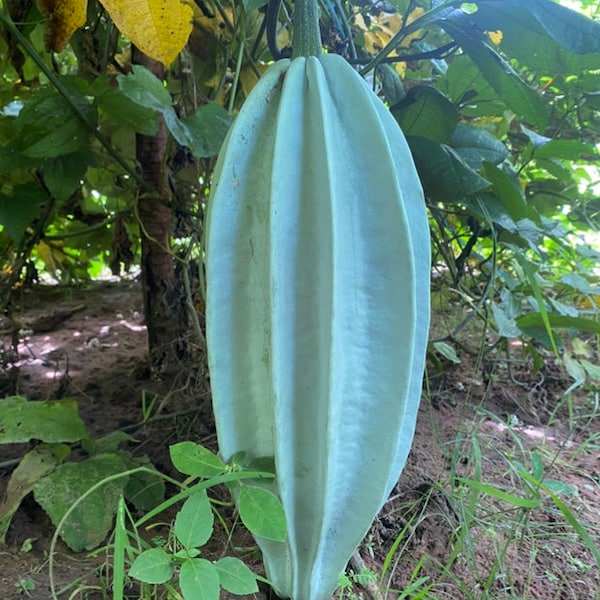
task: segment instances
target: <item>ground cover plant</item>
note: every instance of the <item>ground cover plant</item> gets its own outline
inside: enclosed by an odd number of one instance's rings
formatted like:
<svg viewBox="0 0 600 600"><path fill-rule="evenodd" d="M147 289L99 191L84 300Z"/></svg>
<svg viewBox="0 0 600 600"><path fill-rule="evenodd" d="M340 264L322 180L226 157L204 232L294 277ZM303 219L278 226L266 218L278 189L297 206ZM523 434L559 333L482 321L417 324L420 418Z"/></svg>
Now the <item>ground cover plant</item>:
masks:
<svg viewBox="0 0 600 600"><path fill-rule="evenodd" d="M261 555L238 521L243 509L220 487L191 501L176 493L190 486L173 467L168 448L191 439L216 451L206 367L204 248L217 257L219 249L205 245L204 221L216 156L235 117L272 60L298 55L294 7L284 2L189 3L148 0L134 17L121 2L1 2L0 158L1 300L4 312L3 389L0 420L3 484L0 531L8 544L1 558L7 587L14 596L147 597L208 597L240 591L216 565L235 565L243 582L255 581L239 562L220 562L234 554L263 578ZM432 292L420 284L422 309L429 294L433 308L425 382L414 447L405 472L339 583L336 597L597 597L598 583L598 351L597 140L600 42L597 1L572 3L569 8L554 2L396 2L389 4L323 2L319 10L320 47L354 65L404 132L423 187L431 234ZM369 146L349 135L350 171L372 165L360 180L361 201L354 211L369 210L371 192L382 198L387 180L378 164L368 162ZM56 574L56 556L70 556L65 543L74 551L89 551L89 572ZM107 288L91 281L111 276L140 282ZM298 258L319 265L319 253L308 245ZM165 512L151 525L141 515L162 504ZM47 551L51 593L40 576ZM36 287L41 283L61 283L61 295ZM380 242L372 232L364 237L368 252ZM266 164L250 161L250 178ZM359 121L344 115L343 132ZM237 180L234 163L232 190L247 185ZM216 529L208 526L209 514L218 516ZM147 572L164 569L160 582ZM50 547L50 518L57 531ZM105 372L93 375L94 360Z"/></svg>

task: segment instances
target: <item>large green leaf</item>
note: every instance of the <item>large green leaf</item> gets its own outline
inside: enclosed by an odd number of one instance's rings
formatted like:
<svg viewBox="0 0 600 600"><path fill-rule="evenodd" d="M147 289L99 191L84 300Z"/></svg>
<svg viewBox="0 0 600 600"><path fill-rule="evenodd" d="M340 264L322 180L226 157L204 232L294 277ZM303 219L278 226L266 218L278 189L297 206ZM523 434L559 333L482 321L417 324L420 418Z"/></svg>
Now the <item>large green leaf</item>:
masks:
<svg viewBox="0 0 600 600"><path fill-rule="evenodd" d="M217 155L226 136L231 124L231 116L223 107L215 103L211 103L199 107L195 114L181 120L184 126L189 130L192 142L190 146L193 155L199 158L211 157Z"/></svg>
<svg viewBox="0 0 600 600"><path fill-rule="evenodd" d="M145 110L150 109L161 113L171 134L180 145L190 148L193 155L200 158L215 156L218 152L230 126L231 120L230 116L224 108L216 104L210 104L199 107L195 114L183 119L178 117L173 106L170 94L161 81L145 68L140 66L134 66L132 74L118 77L120 91L130 100Z"/></svg>
<svg viewBox="0 0 600 600"><path fill-rule="evenodd" d="M31 492L36 482L53 471L70 453L70 448L65 444L39 444L24 455L16 469L12 473L8 482L3 499L0 503L0 544L4 544L5 536L13 516L25 496Z"/></svg>
<svg viewBox="0 0 600 600"><path fill-rule="evenodd" d="M53 158L61 155L79 151L87 147L89 134L80 117L73 109L67 100L52 88L45 87L36 92L32 97L27 100L17 119L17 128L18 144L21 154L27 157L41 159ZM91 123L95 122L96 116L95 109L84 96L79 93L76 82L71 82L68 86L71 99L81 114Z"/></svg>
<svg viewBox="0 0 600 600"><path fill-rule="evenodd" d="M185 600L219 600L220 584L219 573L215 565L205 559L199 558L191 558L184 561L181 567L179 581L180 587Z"/></svg>
<svg viewBox="0 0 600 600"><path fill-rule="evenodd" d="M96 484L106 478L126 470L126 466L122 458L116 454L103 454L75 463L67 463L60 466L49 475L36 483L33 490L35 498L49 516L56 527L68 510L87 492ZM125 477L107 482L77 504L65 522L60 535L71 549L77 552L92 549L102 542L110 530L116 510L126 482Z"/></svg>
<svg viewBox="0 0 600 600"><path fill-rule="evenodd" d="M43 173L44 181L50 192L57 200L62 201L67 199L80 187L80 183L85 174L87 167L93 160L91 152L84 151L68 154L58 156L45 162L43 168Z"/></svg>
<svg viewBox="0 0 600 600"><path fill-rule="evenodd" d="M561 140L551 140L541 145L534 150L533 157L537 159L542 158L553 158L576 161L588 158L595 158L597 161L600 157L596 149L593 145L577 140Z"/></svg>
<svg viewBox="0 0 600 600"><path fill-rule="evenodd" d="M145 551L136 558L133 563L129 572L130 576L140 581L151 584L160 584L170 580L174 572L174 564L171 557L166 551L161 548L152 548Z"/></svg>
<svg viewBox="0 0 600 600"><path fill-rule="evenodd" d="M179 542L187 549L204 545L212 535L214 518L211 506L205 490L189 496L176 516L174 530L175 534Z"/></svg>
<svg viewBox="0 0 600 600"><path fill-rule="evenodd" d="M241 595L246 595L256 593L258 589L255 575L242 561L234 557L224 557L216 562L215 566L219 574L221 586L226 590L234 594Z"/></svg>
<svg viewBox="0 0 600 600"><path fill-rule="evenodd" d="M144 106L133 100L124 92L119 88L110 87L104 78L99 78L94 83L93 87L97 97L97 101L100 112L105 114L114 121L130 128L134 131L147 135L155 135L158 130L158 120L157 111L151 108Z"/></svg>
<svg viewBox="0 0 600 600"><path fill-rule="evenodd" d="M516 115L539 128L544 129L548 121L548 108L539 93L526 84L514 70L487 42L482 31L472 23L471 16L460 10L455 10L439 23L445 31L454 38L480 70L483 76L507 105L513 110Z"/></svg>
<svg viewBox="0 0 600 600"><path fill-rule="evenodd" d="M572 29L576 21L589 25L590 20L553 2L544 0L543 5L551 5L551 11L541 10L541 6L538 2L493 1L481 3L478 11L472 15L473 22L481 29L491 31L501 31L502 37L499 48L505 54L518 60L520 64L540 73L552 76L558 73L566 75L578 74L587 69L595 69L600 60L599 50L594 50L595 54L577 54L569 49L580 47L579 32ZM556 18L555 10L559 10L565 18L564 27L557 21L553 22L559 27L555 29L550 27L550 22ZM594 43L589 43L590 39L583 36L581 40L581 47L594 48ZM595 23L592 28L597 29L599 24ZM596 33L596 44L599 38Z"/></svg>
<svg viewBox="0 0 600 600"><path fill-rule="evenodd" d="M452 134L451 141L451 145L460 155L471 168L480 170L483 165L484 161L494 164L498 164L508 157L509 152L502 142L483 128L471 126L466 124L459 123L456 127Z"/></svg>
<svg viewBox="0 0 600 600"><path fill-rule="evenodd" d="M136 104L145 108L151 109L157 112L161 112L172 105L172 100L169 92L160 80L147 69L140 65L133 65L131 74L125 75L119 75L117 79L118 83L119 89L123 94Z"/></svg>
<svg viewBox="0 0 600 600"><path fill-rule="evenodd" d="M286 533L286 520L281 504L275 494L263 488L243 484L240 489L238 500L238 506L243 524L254 534L272 540L284 540Z"/></svg>
<svg viewBox="0 0 600 600"><path fill-rule="evenodd" d="M44 190L39 186L32 183L28 183L15 186L10 196L0 193L0 224L13 241L18 242L33 219L39 216L43 203L47 201L48 197Z"/></svg>
<svg viewBox="0 0 600 600"><path fill-rule="evenodd" d="M473 21L482 29L502 32L501 48L526 65L545 69L553 73L566 67L572 69L592 68L598 64L600 49L600 23L592 20L577 12L550 0L529 0L525 3L518 0L493 0L478 3L478 11L472 15Z"/></svg>
<svg viewBox="0 0 600 600"><path fill-rule="evenodd" d="M419 85L411 89L401 101L392 108L392 113L399 123L404 133L411 136L418 136L444 143L448 143L458 121L458 113L455 107L449 99L436 89L429 86Z"/></svg>
<svg viewBox="0 0 600 600"><path fill-rule="evenodd" d="M225 465L221 459L205 447L190 441L184 441L170 446L169 451L171 459L176 469L183 474L198 477L208 477L218 475L225 471Z"/></svg>
<svg viewBox="0 0 600 600"><path fill-rule="evenodd" d="M173 107L166 107L162 113L169 131L180 145L189 147L193 155L200 158L213 156L217 154L229 128L231 121L225 109L217 105L207 105L206 107L202 107L193 115L183 120L178 118Z"/></svg>
<svg viewBox="0 0 600 600"><path fill-rule="evenodd" d="M525 219L532 218L535 216L525 202L523 191L519 186L517 181L510 177L506 172L494 165L487 163L484 166L484 172L487 180L492 183L495 194L505 208L508 215L516 222Z"/></svg>
<svg viewBox="0 0 600 600"><path fill-rule="evenodd" d="M441 82L449 98L459 107L461 115L469 117L490 116L502 116L507 109L507 105L483 76L479 69L467 55L455 57L450 63L445 78Z"/></svg>
<svg viewBox="0 0 600 600"><path fill-rule="evenodd" d="M469 166L457 152L449 146L421 137L408 136L407 140L411 149L421 180L426 195L434 201L455 202L489 187L490 183Z"/></svg>
<svg viewBox="0 0 600 600"><path fill-rule="evenodd" d="M15 170L27 169L40 163L40 160L22 155L19 142L19 138L17 136L0 148L0 177L7 173L14 173Z"/></svg>
<svg viewBox="0 0 600 600"><path fill-rule="evenodd" d="M165 494L165 483L163 478L146 471L139 471L129 476L124 492L125 499L132 504L139 511L148 511L156 507L164 500ZM146 466L150 469L154 468L149 458L145 455L134 459L128 454L124 454L124 458L128 468L133 469L140 466Z"/></svg>
<svg viewBox="0 0 600 600"><path fill-rule="evenodd" d="M547 313L548 322L553 329L556 328L570 329L580 331L584 331L596 334L600 334L600 323L594 320L582 317L574 317L552 313ZM519 328L526 333L532 334L545 331L546 327L543 316L540 312L526 314L517 318L516 323Z"/></svg>
<svg viewBox="0 0 600 600"><path fill-rule="evenodd" d="M55 401L29 401L24 398L16 396L0 399L0 443L20 443L32 440L40 440L48 443L67 442L75 442L87 436L84 424L78 415L76 399L66 399Z"/></svg>
<svg viewBox="0 0 600 600"><path fill-rule="evenodd" d="M466 209L472 214L478 217L494 223L507 231L513 232L517 232L517 225L507 212L507 210L494 193L486 191L463 199L462 202Z"/></svg>

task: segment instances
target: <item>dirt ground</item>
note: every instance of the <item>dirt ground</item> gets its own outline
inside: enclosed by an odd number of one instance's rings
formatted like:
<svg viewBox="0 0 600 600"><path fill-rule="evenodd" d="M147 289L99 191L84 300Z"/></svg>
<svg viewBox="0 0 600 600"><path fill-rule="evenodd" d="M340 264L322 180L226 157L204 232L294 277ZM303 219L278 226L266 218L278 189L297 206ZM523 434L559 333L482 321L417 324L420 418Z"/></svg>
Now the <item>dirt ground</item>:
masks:
<svg viewBox="0 0 600 600"><path fill-rule="evenodd" d="M401 479L349 567L352 583L343 598L517 599L600 600L600 575L590 542L600 548L600 425L597 388L579 390L566 401L563 394L572 382L551 359L537 372L525 361L510 363L503 348L477 354L478 346L467 335L459 351L460 365L441 359L430 363L413 449ZM139 283L128 282L67 289L45 287L19 292L14 296L13 318L19 324L18 351L14 349L10 322L0 322L0 398L17 394L36 400L76 397L83 422L96 438L121 429L136 438L130 449L134 455L147 454L157 468L172 473L167 446L188 439L215 447L205 366L168 382L152 376L145 361L146 340ZM28 496L15 515L4 547L0 547L0 599L25 598L50 600L48 557L52 526L42 509ZM108 572L106 554L74 554L59 542L52 575L61 598L94 600L105 597L100 590ZM517 462L530 467L533 453L542 459L546 477L569 486L569 494L557 493L558 505L549 494L531 489L515 468ZM0 447L0 498L19 457L26 449L22 446ZM495 490L517 497L541 497L538 507L523 509ZM152 420L143 423L143 406L155 398ZM364 568L383 576L380 582L366 581Z"/></svg>

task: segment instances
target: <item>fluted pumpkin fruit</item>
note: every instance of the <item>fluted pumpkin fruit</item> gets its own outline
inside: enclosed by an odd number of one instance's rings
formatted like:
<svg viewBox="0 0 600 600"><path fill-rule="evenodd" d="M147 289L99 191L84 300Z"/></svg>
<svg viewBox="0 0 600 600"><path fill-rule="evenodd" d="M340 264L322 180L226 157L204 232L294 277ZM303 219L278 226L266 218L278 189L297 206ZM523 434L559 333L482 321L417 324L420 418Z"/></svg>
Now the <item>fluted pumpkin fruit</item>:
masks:
<svg viewBox="0 0 600 600"><path fill-rule="evenodd" d="M245 102L226 140L216 166L207 214L207 338L213 402L220 451L225 460L242 451L248 458L274 456L277 490L286 514L288 533L285 543L259 539L268 576L279 596L297 600L329 600L346 564L397 481L411 445L420 395L428 330L430 250L428 225L421 186L404 136L388 110L345 59L333 54L280 60L267 71Z"/></svg>

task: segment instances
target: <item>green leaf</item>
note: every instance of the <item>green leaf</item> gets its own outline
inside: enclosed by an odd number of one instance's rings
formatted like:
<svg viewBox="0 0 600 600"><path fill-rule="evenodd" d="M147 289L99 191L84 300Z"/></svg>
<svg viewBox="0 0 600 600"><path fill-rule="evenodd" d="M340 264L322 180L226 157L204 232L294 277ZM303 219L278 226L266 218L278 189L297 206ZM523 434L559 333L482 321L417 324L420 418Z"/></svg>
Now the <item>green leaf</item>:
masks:
<svg viewBox="0 0 600 600"><path fill-rule="evenodd" d="M510 217L515 223L521 220L530 218L534 216L525 201L523 192L519 185L518 180L516 181L504 171L494 165L485 162L484 169L485 178L493 185L492 189Z"/></svg>
<svg viewBox="0 0 600 600"><path fill-rule="evenodd" d="M170 106L165 108L162 113L167 127L171 134L180 145L187 147L191 149L194 145L194 139L191 131L177 116L174 107Z"/></svg>
<svg viewBox="0 0 600 600"><path fill-rule="evenodd" d="M457 478L461 483L470 487L477 491L478 491L507 503L513 506L524 508L534 508L538 507L540 503L540 499L529 499L514 495L499 489L491 485L482 483L478 481L459 477L461 478Z"/></svg>
<svg viewBox="0 0 600 600"><path fill-rule="evenodd" d="M580 359L581 364L588 376L592 379L596 381L600 381L600 366L596 365L585 359Z"/></svg>
<svg viewBox="0 0 600 600"><path fill-rule="evenodd" d="M66 200L79 188L88 166L93 160L92 153L85 151L58 156L45 162L43 168L43 175L44 181L50 192L57 200L62 201Z"/></svg>
<svg viewBox="0 0 600 600"><path fill-rule="evenodd" d="M573 528L579 536L584 542L595 558L596 565L600 570L600 548L582 524L579 515L575 516L556 494L549 489L546 490L546 491L554 503L561 512L567 521Z"/></svg>
<svg viewBox="0 0 600 600"><path fill-rule="evenodd" d="M70 104L57 92L51 88L42 88L26 102L17 119L17 128L18 144L21 154L27 157L42 159L52 158L82 150L88 146L88 133L80 118L73 110ZM71 93L71 99L91 123L95 122L96 112L85 97L80 95L73 85L69 85Z"/></svg>
<svg viewBox="0 0 600 600"><path fill-rule="evenodd" d="M170 446L169 451L172 462L176 469L183 474L198 477L212 477L223 473L226 467L222 460L212 452L206 448L200 445L190 441L185 441Z"/></svg>
<svg viewBox="0 0 600 600"><path fill-rule="evenodd" d="M574 161L593 157L600 158L594 146L577 140L551 140L536 148L532 156L537 159L542 158L555 158Z"/></svg>
<svg viewBox="0 0 600 600"><path fill-rule="evenodd" d="M136 132L150 136L155 135L158 131L158 118L157 111L135 102L130 98L119 88L110 87L104 78L99 78L94 84L94 88L97 94L97 101L99 110L117 123L124 125Z"/></svg>
<svg viewBox="0 0 600 600"><path fill-rule="evenodd" d="M552 349L556 357L559 357L558 349L555 341L552 327L549 320L541 288L536 273L538 266L533 264L516 248L512 247L514 255L526 278L532 291L539 310L540 315L544 324L544 333L548 338Z"/></svg>
<svg viewBox="0 0 600 600"><path fill-rule="evenodd" d="M483 76L502 99L515 113L519 117L542 129L546 127L548 120L548 107L538 92L528 86L513 69L484 39L484 34L472 22L469 15L460 10L454 10L449 18L439 22L449 35L451 35L469 56L473 62L480 70Z"/></svg>
<svg viewBox="0 0 600 600"><path fill-rule="evenodd" d="M420 137L408 137L407 140L410 146L426 195L434 201L455 202L489 187L490 183L467 165L467 164L455 150L444 144Z"/></svg>
<svg viewBox="0 0 600 600"><path fill-rule="evenodd" d="M498 328L498 336L509 338L518 338L522 333L512 316L505 311L503 305L492 303L491 307L495 322Z"/></svg>
<svg viewBox="0 0 600 600"><path fill-rule="evenodd" d="M490 221L511 232L516 232L518 228L516 224L507 213L505 208L494 193L484 192L463 199L462 201L466 209L472 214L487 221Z"/></svg>
<svg viewBox="0 0 600 600"><path fill-rule="evenodd" d="M580 73L586 69L595 69L600 59L598 24L580 14L547 0L537 0L525 2L518 0L490 0L478 4L478 10L470 16L473 21L480 30L494 31L498 30L502 32L500 47L504 53L519 60L519 62L535 70L551 75L558 73Z"/></svg>
<svg viewBox="0 0 600 600"><path fill-rule="evenodd" d="M19 242L24 233L33 220L40 214L42 206L49 198L42 188L31 183L24 184L16 185L11 196L7 196L0 193L0 224L11 238L15 242Z"/></svg>
<svg viewBox="0 0 600 600"><path fill-rule="evenodd" d="M569 273L561 276L560 280L565 284L570 286L581 293L588 294L600 295L600 286L591 284L585 277L577 273Z"/></svg>
<svg viewBox="0 0 600 600"><path fill-rule="evenodd" d="M246 12L257 10L264 6L268 3L268 0L242 0L242 3Z"/></svg>
<svg viewBox="0 0 600 600"><path fill-rule="evenodd" d="M23 170L39 164L39 160L21 155L20 140L15 137L9 142L0 147L0 176L19 170Z"/></svg>
<svg viewBox="0 0 600 600"><path fill-rule="evenodd" d="M118 75L117 80L120 91L133 102L142 107L156 111L161 112L172 106L172 101L170 93L159 79L147 69L140 65L133 65L131 74L125 75Z"/></svg>
<svg viewBox="0 0 600 600"><path fill-rule="evenodd" d="M217 155L227 134L232 120L230 114L221 106L215 103L211 103L199 107L194 115L182 119L182 124L186 127L190 134L191 144L190 148L194 156L200 158L212 157Z"/></svg>
<svg viewBox="0 0 600 600"><path fill-rule="evenodd" d="M400 102L392 108L392 113L400 125L405 135L418 136L442 143L449 143L452 134L458 121L458 112L455 107L441 92L430 86L419 85L412 88Z"/></svg>
<svg viewBox="0 0 600 600"><path fill-rule="evenodd" d="M596 321L582 317L577 317L565 316L554 313L547 313L548 322L552 329L563 328L600 334L600 323ZM534 312L518 317L516 320L518 326L522 331L530 333L535 330L544 330L546 327L544 320L540 312Z"/></svg>
<svg viewBox="0 0 600 600"><path fill-rule="evenodd" d="M226 590L234 594L241 595L251 594L258 592L258 587L255 574L240 560L234 557L224 557L216 562L215 566L219 574L220 582L221 586Z"/></svg>
<svg viewBox="0 0 600 600"><path fill-rule="evenodd" d="M583 54L596 53L600 52L600 23L592 20L577 12L550 0L529 0L526 4L516 0L510 0L504 5L513 4L512 8L525 8L532 14L548 36L563 47L574 53Z"/></svg>
<svg viewBox="0 0 600 600"><path fill-rule="evenodd" d="M555 494L570 495L574 495L576 492L576 488L564 482L558 480L550 479L545 479L542 485L542 489L551 492Z"/></svg>
<svg viewBox="0 0 600 600"><path fill-rule="evenodd" d="M195 558L184 561L181 567L179 581L180 588L185 600L219 600L220 586L219 574L216 567L210 561L200 558Z"/></svg>
<svg viewBox="0 0 600 600"><path fill-rule="evenodd" d="M204 545L212 535L214 518L210 502L205 490L190 496L185 502L177 515L175 520L174 531L177 538L184 548L192 548Z"/></svg>
<svg viewBox="0 0 600 600"><path fill-rule="evenodd" d="M128 441L134 442L135 440L132 436L122 431L116 430L98 439L90 438L82 440L82 446L88 454L92 455L97 454L117 451L121 443Z"/></svg>
<svg viewBox="0 0 600 600"><path fill-rule="evenodd" d="M165 484L163 478L148 472L142 471L130 475L125 488L124 495L128 502L131 502L138 511L146 512L156 507L159 503L163 501L165 496ZM147 456L126 459L131 455L125 455L127 466L132 469L139 466L146 466L152 469L153 465Z"/></svg>
<svg viewBox="0 0 600 600"><path fill-rule="evenodd" d="M87 492L96 484L106 478L126 470L126 466L121 457L115 454L104 454L76 463L67 463L60 466L49 475L36 483L33 490L35 499L42 507L51 519L53 524L57 526L67 511ZM110 530L126 481L125 477L107 482L76 505L66 521L60 534L69 547L76 552L93 549L102 542Z"/></svg>
<svg viewBox="0 0 600 600"><path fill-rule="evenodd" d="M470 167L477 170L482 168L484 161L496 165L500 163L508 157L509 153L507 149L502 142L486 130L481 128L459 123L452 134L450 144L460 155Z"/></svg>
<svg viewBox="0 0 600 600"><path fill-rule="evenodd" d="M238 507L242 521L249 531L254 534L271 540L284 541L286 534L286 519L280 502L276 495L264 488L241 484L238 500Z"/></svg>
<svg viewBox="0 0 600 600"><path fill-rule="evenodd" d="M0 504L0 544L5 543L5 536L13 516L24 497L32 491L36 482L53 471L70 454L70 448L65 444L40 444L25 454L16 469L12 472L5 491L3 500Z"/></svg>
<svg viewBox="0 0 600 600"><path fill-rule="evenodd" d="M87 436L84 424L78 415L76 399L66 399L55 401L29 401L24 398L16 396L0 399L0 444L28 442L33 439L40 440L48 443L67 442L75 442Z"/></svg>
<svg viewBox="0 0 600 600"><path fill-rule="evenodd" d="M397 72L390 64L380 63L377 68L377 75L380 80L384 97L387 104L392 107L397 105L404 98L406 94L402 80Z"/></svg>
<svg viewBox="0 0 600 600"><path fill-rule="evenodd" d="M113 575L112 581L113 591L113 600L124 600L125 578L125 568L126 552L130 553L133 549L128 540L129 534L127 530L125 515L126 509L124 497L120 497L115 521L114 534L114 546L112 563Z"/></svg>
<svg viewBox="0 0 600 600"><path fill-rule="evenodd" d="M477 67L465 54L454 58L449 66L444 83L449 98L459 106L461 115L469 117L488 116L503 116L507 106L488 82Z"/></svg>
<svg viewBox="0 0 600 600"><path fill-rule="evenodd" d="M172 578L174 571L174 567L170 555L161 548L153 548L142 552L134 561L129 571L130 576L140 581L151 584L159 584L167 582Z"/></svg>
<svg viewBox="0 0 600 600"><path fill-rule="evenodd" d="M540 456L537 452L533 452L531 456L531 467L532 465L531 471L533 476L537 481L541 481L543 477L544 473L544 467L543 462Z"/></svg>
<svg viewBox="0 0 600 600"><path fill-rule="evenodd" d="M455 364L460 364L461 361L456 352L455 348L449 344L445 342L434 342L433 345L434 349L445 358L451 362Z"/></svg>

